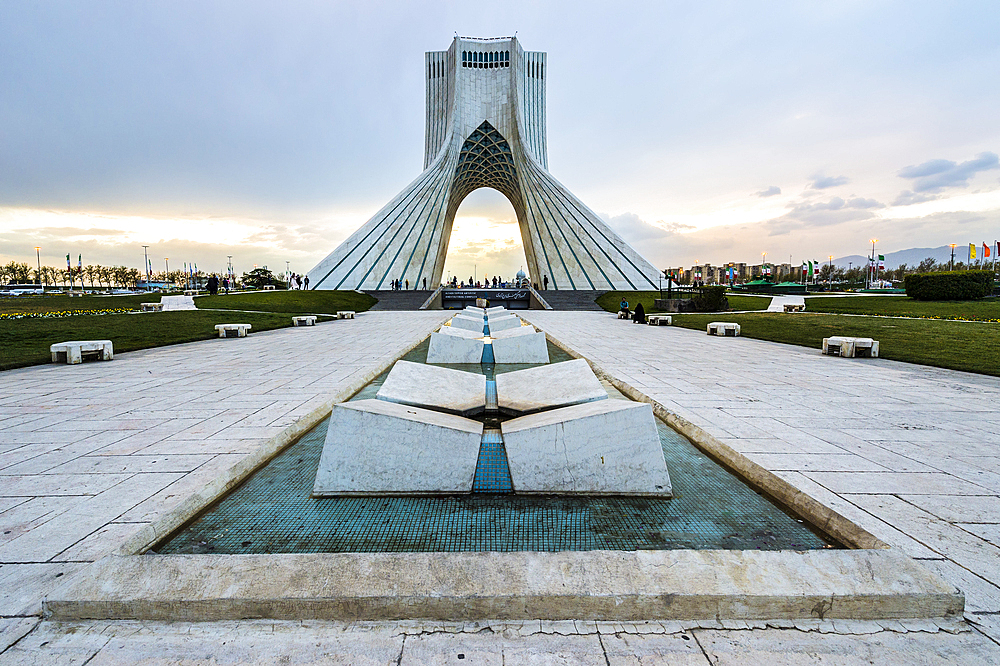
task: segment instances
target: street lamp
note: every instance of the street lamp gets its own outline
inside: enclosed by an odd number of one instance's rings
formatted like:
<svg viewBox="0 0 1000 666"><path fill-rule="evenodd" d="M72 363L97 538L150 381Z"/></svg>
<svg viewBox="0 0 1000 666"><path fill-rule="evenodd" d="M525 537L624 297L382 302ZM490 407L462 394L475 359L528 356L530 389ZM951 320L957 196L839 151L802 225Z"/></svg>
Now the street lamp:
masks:
<svg viewBox="0 0 1000 666"><path fill-rule="evenodd" d="M956 244L952 243L950 244L951 252L950 268L949 270L953 271L954 269L954 253L956 245Z"/></svg>
<svg viewBox="0 0 1000 666"><path fill-rule="evenodd" d="M871 262L875 269L874 273L876 278L878 269L876 261L875 246L878 241L878 238L869 240L872 244L872 251ZM874 279L872 276L872 272L869 268L868 284L868 288L873 288L874 284Z"/></svg>
<svg viewBox="0 0 1000 666"><path fill-rule="evenodd" d="M829 259L828 282L828 291L832 291L832 255L829 255L828 259Z"/></svg>
<svg viewBox="0 0 1000 666"><path fill-rule="evenodd" d="M146 279L145 284L147 293L149 290L149 276L150 278L148 255L148 245L143 245L144 251L144 258L145 262L144 267L144 271L146 275Z"/></svg>
<svg viewBox="0 0 1000 666"><path fill-rule="evenodd" d="M36 279L39 285L41 282L40 258L40 247L37 246L33 249L36 249L36 254L37 268Z"/></svg>

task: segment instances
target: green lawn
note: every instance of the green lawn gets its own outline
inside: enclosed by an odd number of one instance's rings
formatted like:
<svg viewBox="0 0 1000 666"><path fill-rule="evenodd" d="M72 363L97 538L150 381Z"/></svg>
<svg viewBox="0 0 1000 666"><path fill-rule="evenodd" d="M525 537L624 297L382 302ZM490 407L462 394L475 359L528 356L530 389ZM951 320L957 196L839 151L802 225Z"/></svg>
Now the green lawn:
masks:
<svg viewBox="0 0 1000 666"><path fill-rule="evenodd" d="M159 302L161 294L143 294L141 295L126 295L108 296L86 295L79 297L71 297L67 295L43 295L21 296L12 297L8 296L0 297L0 314L52 312L74 310L99 310L123 308L130 309L138 309L143 302Z"/></svg>
<svg viewBox="0 0 1000 666"><path fill-rule="evenodd" d="M829 314L807 314L759 313L726 315L725 320L741 324L741 336L820 349L823 338L838 335L873 338L880 341L880 356L887 359L991 375L1000 376L1000 324L920 319L897 319L846 317ZM704 331L708 323L720 319L718 314L685 314L673 316L674 325Z"/></svg>
<svg viewBox="0 0 1000 666"><path fill-rule="evenodd" d="M252 310L287 313L301 313L334 314L340 310L366 311L378 301L374 297L353 291L313 290L293 290L291 291L267 291L200 297L195 299L196 306L201 309L223 309Z"/></svg>
<svg viewBox="0 0 1000 666"><path fill-rule="evenodd" d="M642 303L645 313L660 312L654 306L654 300L660 299L660 291L613 291L600 295L595 302L607 312L618 312L623 295L629 303L630 308L634 310L637 304ZM770 303L770 297L760 297L741 295L727 294L730 308L734 310L765 310Z"/></svg>
<svg viewBox="0 0 1000 666"><path fill-rule="evenodd" d="M919 301L903 296L856 296L852 297L812 297L806 300L807 311L838 313L952 319L963 319L985 321L1000 321L1000 299L993 298L971 301Z"/></svg>
<svg viewBox="0 0 1000 666"><path fill-rule="evenodd" d="M220 312L179 311L173 312L92 316L77 316L64 318L0 320L0 370L51 362L49 344L68 340L107 339L112 340L116 353L212 338L217 336L214 326L220 323L249 323L253 327L251 333L291 326L291 317L287 314L255 313L241 313L229 315Z"/></svg>

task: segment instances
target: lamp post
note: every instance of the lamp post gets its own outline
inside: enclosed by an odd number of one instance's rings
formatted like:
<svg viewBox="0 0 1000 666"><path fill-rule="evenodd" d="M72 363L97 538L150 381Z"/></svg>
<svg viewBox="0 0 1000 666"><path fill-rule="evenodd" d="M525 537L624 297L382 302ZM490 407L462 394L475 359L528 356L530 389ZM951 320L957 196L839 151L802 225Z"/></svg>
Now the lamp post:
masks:
<svg viewBox="0 0 1000 666"><path fill-rule="evenodd" d="M954 253L956 245L955 243L950 243L951 253L950 268L949 270L953 271L954 269Z"/></svg>
<svg viewBox="0 0 1000 666"><path fill-rule="evenodd" d="M144 258L145 262L144 267L144 271L146 275L146 291L149 292L149 279L150 273L149 273L148 250L149 245L143 245L144 251Z"/></svg>
<svg viewBox="0 0 1000 666"><path fill-rule="evenodd" d="M877 277L877 268L875 251L875 247L878 239L871 239L872 247L871 264L869 268L867 282L868 288L872 288L874 285L874 277ZM874 266L875 270L875 275L873 278L871 267Z"/></svg>
<svg viewBox="0 0 1000 666"><path fill-rule="evenodd" d="M765 279L765 274L766 266L765 268L766 260L766 252L765 250L762 254L761 275L761 279Z"/></svg>
<svg viewBox="0 0 1000 666"><path fill-rule="evenodd" d="M832 255L829 255L828 259L829 259L828 282L828 291L832 291Z"/></svg>
<svg viewBox="0 0 1000 666"><path fill-rule="evenodd" d="M36 249L36 254L37 268L36 279L39 285L41 282L40 258L40 247L37 246L33 249Z"/></svg>

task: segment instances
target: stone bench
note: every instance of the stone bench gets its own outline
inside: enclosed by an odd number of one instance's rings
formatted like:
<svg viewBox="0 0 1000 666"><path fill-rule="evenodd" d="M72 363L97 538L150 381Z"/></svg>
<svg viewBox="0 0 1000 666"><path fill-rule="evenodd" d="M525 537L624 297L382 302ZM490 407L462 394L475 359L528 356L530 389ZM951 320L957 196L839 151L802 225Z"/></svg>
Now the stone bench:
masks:
<svg viewBox="0 0 1000 666"><path fill-rule="evenodd" d="M707 325L707 335L736 337L740 336L740 324L729 322L712 322Z"/></svg>
<svg viewBox="0 0 1000 666"><path fill-rule="evenodd" d="M355 319L355 311L337 311L337 319Z"/></svg>
<svg viewBox="0 0 1000 666"><path fill-rule="evenodd" d="M647 323L650 325L672 325L672 317L668 315L647 315Z"/></svg>
<svg viewBox="0 0 1000 666"><path fill-rule="evenodd" d="M265 291L274 290L277 288L273 285L264 285L262 289Z"/></svg>
<svg viewBox="0 0 1000 666"><path fill-rule="evenodd" d="M220 338L241 337L246 337L248 333L251 329L253 325L238 323L234 323L230 324L220 324L215 326Z"/></svg>
<svg viewBox="0 0 1000 666"><path fill-rule="evenodd" d="M822 345L822 353L826 355L846 357L854 357L875 358L879 357L879 342L869 338L864 338L840 336L824 338Z"/></svg>
<svg viewBox="0 0 1000 666"><path fill-rule="evenodd" d="M141 303L141 312L158 312L163 311L163 303Z"/></svg>
<svg viewBox="0 0 1000 666"><path fill-rule="evenodd" d="M316 316L296 316L292 318L293 326L297 327L302 326L314 326L316 322L317 318Z"/></svg>
<svg viewBox="0 0 1000 666"><path fill-rule="evenodd" d="M182 293L186 296L193 296L198 295L199 291L197 290L186 290Z"/></svg>
<svg viewBox="0 0 1000 666"><path fill-rule="evenodd" d="M785 313L801 312L805 311L805 304L784 304L783 309Z"/></svg>
<svg viewBox="0 0 1000 666"><path fill-rule="evenodd" d="M630 313L626 311L622 310L618 312L618 319L622 319L629 320L631 317Z"/></svg>
<svg viewBox="0 0 1000 666"><path fill-rule="evenodd" d="M68 296L71 297L83 297L85 294L82 292L74 292L70 291L72 292L68 292Z"/></svg>
<svg viewBox="0 0 1000 666"><path fill-rule="evenodd" d="M81 364L84 357L93 358L100 360L113 360L113 343L109 340L93 340L91 341L70 341L53 344L50 347L52 362L64 362L68 364Z"/></svg>

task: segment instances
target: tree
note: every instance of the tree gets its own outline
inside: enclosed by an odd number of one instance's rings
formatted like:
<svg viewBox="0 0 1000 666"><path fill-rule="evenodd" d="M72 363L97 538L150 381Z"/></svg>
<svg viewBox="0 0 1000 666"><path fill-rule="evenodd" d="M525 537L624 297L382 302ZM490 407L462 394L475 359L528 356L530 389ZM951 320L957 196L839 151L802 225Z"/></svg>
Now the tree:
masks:
<svg viewBox="0 0 1000 666"><path fill-rule="evenodd" d="M921 261L918 265L916 272L921 273L929 272L935 270L936 265L937 263L935 259L928 257Z"/></svg>
<svg viewBox="0 0 1000 666"><path fill-rule="evenodd" d="M240 281L245 285L260 289L265 285L274 284L278 283L272 272L265 268L256 268L248 273L244 273Z"/></svg>

